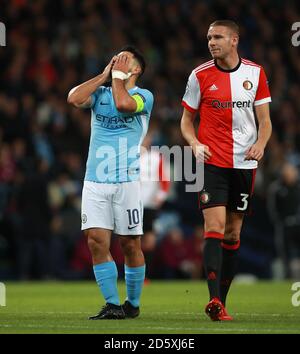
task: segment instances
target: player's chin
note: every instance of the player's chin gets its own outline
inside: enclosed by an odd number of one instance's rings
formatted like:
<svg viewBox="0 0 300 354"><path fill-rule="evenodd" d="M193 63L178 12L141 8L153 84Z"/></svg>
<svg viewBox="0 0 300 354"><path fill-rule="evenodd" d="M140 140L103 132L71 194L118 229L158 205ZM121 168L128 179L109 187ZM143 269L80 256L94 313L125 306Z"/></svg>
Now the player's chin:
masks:
<svg viewBox="0 0 300 354"><path fill-rule="evenodd" d="M213 59L221 59L222 57L221 53L219 52L221 51L212 51L210 52Z"/></svg>

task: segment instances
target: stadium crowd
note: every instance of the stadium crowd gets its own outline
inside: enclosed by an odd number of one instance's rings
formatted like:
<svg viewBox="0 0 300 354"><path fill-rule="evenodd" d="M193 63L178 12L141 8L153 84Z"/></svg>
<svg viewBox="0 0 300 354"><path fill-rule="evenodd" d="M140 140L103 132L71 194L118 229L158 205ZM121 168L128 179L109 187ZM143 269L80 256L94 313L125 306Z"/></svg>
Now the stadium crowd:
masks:
<svg viewBox="0 0 300 354"><path fill-rule="evenodd" d="M67 105L66 97L72 87L98 74L120 48L129 43L136 45L145 55L147 66L141 85L154 92L155 102L150 126L154 138L153 145L186 145L180 133L181 102L187 78L193 68L209 59L206 36L208 25L216 19L228 18L237 21L241 29L240 55L263 65L268 76L272 96L271 113L273 133L256 178L254 206L254 215L248 218L244 226L240 256L240 272L253 274L260 278L283 277L300 277L300 190L299 183L300 161L300 72L299 49L291 44L291 24L300 20L300 9L298 1L263 0L255 3L244 0L223 1L158 0L99 0L79 1L75 0L47 1L12 0L1 5L0 21L6 25L7 45L0 50L0 279L25 279L38 278L79 279L92 277L91 261L80 227L81 190L89 141L90 123L90 111L73 108ZM200 278L202 274L202 218L197 206L197 194L184 192L185 181L172 183L168 199L162 207L155 223L157 242L149 263L150 277L173 278Z"/></svg>

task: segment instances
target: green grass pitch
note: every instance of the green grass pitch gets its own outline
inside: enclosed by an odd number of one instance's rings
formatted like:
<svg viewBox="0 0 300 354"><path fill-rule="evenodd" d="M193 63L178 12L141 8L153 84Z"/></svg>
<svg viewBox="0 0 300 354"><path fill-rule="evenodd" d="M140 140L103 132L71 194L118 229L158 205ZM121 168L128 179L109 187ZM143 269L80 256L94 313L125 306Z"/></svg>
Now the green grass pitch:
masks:
<svg viewBox="0 0 300 354"><path fill-rule="evenodd" d="M235 333L300 333L300 307L294 307L291 302L292 292L291 288L292 282L259 282L251 284L234 283L232 287L227 306L229 313L234 316L234 322L213 322L204 314L204 308L207 302L207 290L205 282L180 281L176 282L166 281L153 281L148 285L144 287L142 299L141 315L137 319L94 321L89 321L86 317L97 312L104 303L95 282L34 282L6 283L6 307L0 307L0 333L105 333L113 334L117 333L126 334L136 333L163 334ZM120 296L123 302L125 296L125 284L120 281L119 286Z"/></svg>

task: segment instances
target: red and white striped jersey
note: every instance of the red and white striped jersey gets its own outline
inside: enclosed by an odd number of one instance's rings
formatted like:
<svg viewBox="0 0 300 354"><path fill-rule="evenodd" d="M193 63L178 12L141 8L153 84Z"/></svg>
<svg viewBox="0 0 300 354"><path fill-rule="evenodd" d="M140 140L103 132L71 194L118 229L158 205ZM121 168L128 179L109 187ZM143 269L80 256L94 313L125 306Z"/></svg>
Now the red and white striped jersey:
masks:
<svg viewBox="0 0 300 354"><path fill-rule="evenodd" d="M194 69L189 77L185 93L181 104L189 111L193 113L199 110L200 116L200 122L198 134L198 138L201 143L209 146L212 157L206 162L217 166L229 168L252 169L257 168L257 161L244 161L245 155L247 149L257 141L257 130L254 113L254 107L271 101L266 75L262 67L246 59L241 59L237 67L231 70L225 70L219 67L216 62L212 60L201 65Z"/></svg>

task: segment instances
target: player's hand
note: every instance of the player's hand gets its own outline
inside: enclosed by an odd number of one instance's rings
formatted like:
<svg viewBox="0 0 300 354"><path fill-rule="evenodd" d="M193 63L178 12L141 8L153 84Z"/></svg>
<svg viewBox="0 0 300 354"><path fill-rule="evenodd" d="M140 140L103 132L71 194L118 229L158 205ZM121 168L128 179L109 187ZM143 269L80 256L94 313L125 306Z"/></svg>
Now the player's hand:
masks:
<svg viewBox="0 0 300 354"><path fill-rule="evenodd" d="M243 160L248 161L253 160L260 161L262 158L264 154L264 148L261 144L257 143L256 143L250 147L246 152L245 159Z"/></svg>
<svg viewBox="0 0 300 354"><path fill-rule="evenodd" d="M102 75L104 75L105 81L108 81L110 78L111 71L117 58L119 57L115 56L114 56L109 63L105 68L103 71Z"/></svg>
<svg viewBox="0 0 300 354"><path fill-rule="evenodd" d="M197 140L195 140L191 145L194 155L196 159L197 163L203 163L207 161L212 155L213 154L209 151L209 147L206 145L202 144Z"/></svg>
<svg viewBox="0 0 300 354"><path fill-rule="evenodd" d="M130 60L128 55L124 54L120 54L122 55L118 55L115 61L113 66L113 70L115 70L123 72L126 74L128 74L129 68L129 64Z"/></svg>

